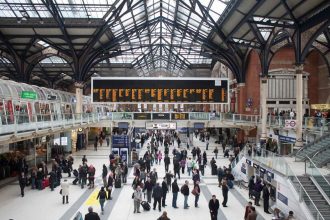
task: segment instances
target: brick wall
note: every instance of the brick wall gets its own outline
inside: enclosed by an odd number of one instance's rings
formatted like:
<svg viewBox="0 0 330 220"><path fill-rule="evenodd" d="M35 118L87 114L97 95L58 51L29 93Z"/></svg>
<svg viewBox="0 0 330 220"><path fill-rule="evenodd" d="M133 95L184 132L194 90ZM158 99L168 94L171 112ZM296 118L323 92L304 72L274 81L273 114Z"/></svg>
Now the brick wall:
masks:
<svg viewBox="0 0 330 220"><path fill-rule="evenodd" d="M261 67L259 57L256 51L252 50L249 55L248 59L248 63L246 73L246 78L245 87L240 87L238 98L238 113L247 114L252 114L256 112L257 109L257 114L259 114L260 104L260 82L259 75L261 72ZM320 99L321 95L320 92L319 85L319 74L320 68L323 64L322 58L318 53L313 51L309 55L306 59L304 66L304 70L310 74L308 84L308 91L310 102L311 104L320 103ZM294 69L295 61L295 54L292 48L285 47L279 50L274 56L270 64L269 70L281 68L287 68ZM253 106L250 111L245 111L247 110L245 105L248 98L252 98L253 102ZM327 71L322 68L323 79L327 78L324 75ZM324 94L322 94L322 101L326 101L326 98ZM324 86L322 87L326 87L324 82L323 81ZM326 91L330 91L329 87Z"/></svg>

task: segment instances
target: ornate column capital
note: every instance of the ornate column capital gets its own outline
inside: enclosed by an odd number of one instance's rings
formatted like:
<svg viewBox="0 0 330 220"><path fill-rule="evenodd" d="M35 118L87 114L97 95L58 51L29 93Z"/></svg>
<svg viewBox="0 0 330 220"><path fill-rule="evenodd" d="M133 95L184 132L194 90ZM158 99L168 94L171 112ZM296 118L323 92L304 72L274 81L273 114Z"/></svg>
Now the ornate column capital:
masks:
<svg viewBox="0 0 330 220"><path fill-rule="evenodd" d="M84 87L84 82L75 82L74 84L75 88L78 88L83 89Z"/></svg>
<svg viewBox="0 0 330 220"><path fill-rule="evenodd" d="M296 74L303 74L304 66L304 64L296 64L295 66L295 70Z"/></svg>

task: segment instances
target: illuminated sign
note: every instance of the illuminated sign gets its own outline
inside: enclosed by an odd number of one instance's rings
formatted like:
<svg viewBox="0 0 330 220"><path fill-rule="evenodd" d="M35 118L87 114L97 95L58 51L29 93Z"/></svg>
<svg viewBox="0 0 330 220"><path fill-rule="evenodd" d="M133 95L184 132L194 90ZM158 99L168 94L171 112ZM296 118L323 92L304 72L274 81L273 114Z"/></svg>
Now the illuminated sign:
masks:
<svg viewBox="0 0 330 220"><path fill-rule="evenodd" d="M158 78L146 77L142 78L126 77L118 77L114 78L108 77L92 77L92 102L115 103L214 103L228 103L228 79L222 78Z"/></svg>

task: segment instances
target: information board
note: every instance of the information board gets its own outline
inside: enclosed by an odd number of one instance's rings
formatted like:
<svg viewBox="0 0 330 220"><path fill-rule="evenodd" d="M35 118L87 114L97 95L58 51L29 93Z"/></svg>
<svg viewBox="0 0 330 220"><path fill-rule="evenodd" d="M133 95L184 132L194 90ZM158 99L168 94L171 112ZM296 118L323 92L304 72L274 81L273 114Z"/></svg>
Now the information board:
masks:
<svg viewBox="0 0 330 220"><path fill-rule="evenodd" d="M228 103L228 90L229 92L228 84L229 86L228 79L224 78L154 78L150 77L146 78L126 77L118 77L114 78L108 77L92 77L92 102L115 103Z"/></svg>
<svg viewBox="0 0 330 220"><path fill-rule="evenodd" d="M112 138L112 147L119 148L129 148L130 143L129 142L129 137L126 135L113 135Z"/></svg>

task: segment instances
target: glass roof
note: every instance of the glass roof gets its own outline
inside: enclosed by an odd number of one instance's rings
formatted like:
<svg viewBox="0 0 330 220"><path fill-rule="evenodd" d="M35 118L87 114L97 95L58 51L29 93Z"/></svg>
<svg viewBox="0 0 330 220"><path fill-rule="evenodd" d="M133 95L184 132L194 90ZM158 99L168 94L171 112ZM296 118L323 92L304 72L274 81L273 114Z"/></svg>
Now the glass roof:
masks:
<svg viewBox="0 0 330 220"><path fill-rule="evenodd" d="M170 72L177 73L189 68L195 64L211 64L212 60L202 56L202 47L201 43L208 41L208 37L213 27L212 22L218 21L230 0L201 0L197 1L185 0L133 0L129 1L125 0L53 0L54 6L62 19L69 18L85 18L90 19L94 18L103 20L105 24L119 41L120 47L122 54L107 61L111 63L130 63L144 75L148 75L151 72L165 69ZM46 5L46 0L0 0L0 17L10 17L15 18L19 21L26 20L30 18L39 18L40 20L53 17L51 10L53 10L51 5ZM63 59L56 57L50 57L41 61L41 63L67 63ZM50 46L46 42L38 41L38 45L45 47ZM205 12L209 15L205 17Z"/></svg>
<svg viewBox="0 0 330 220"><path fill-rule="evenodd" d="M50 56L52 57L48 57L40 61L40 63L45 64L50 64L48 63L52 64L65 63L67 63L63 58L55 56Z"/></svg>
<svg viewBox="0 0 330 220"><path fill-rule="evenodd" d="M201 6L192 5L191 1L187 0L175 1L177 0L149 0L136 3L130 10L123 10L118 19L113 21L112 30L116 38L123 38L121 45L122 55L114 58L109 59L109 63L130 63L140 71L141 75L149 75L152 71L166 70L175 74L179 74L183 70L189 68L191 64L209 64L213 61L202 56L201 39L206 40L212 28L203 16L200 6L206 10L215 21L219 19L222 13L225 9L228 1L210 0L205 0L199 1ZM143 28L140 27L147 22L149 24ZM138 31L130 31L132 30L140 30Z"/></svg>

